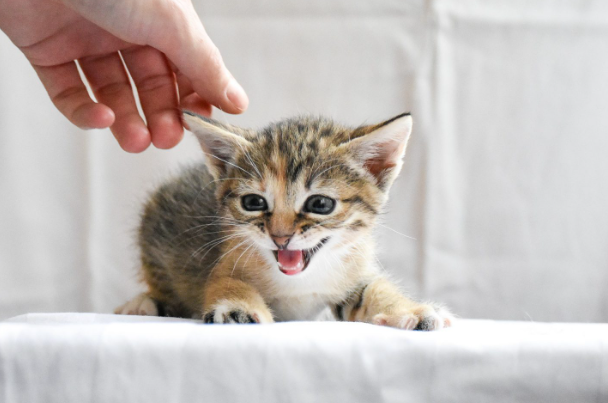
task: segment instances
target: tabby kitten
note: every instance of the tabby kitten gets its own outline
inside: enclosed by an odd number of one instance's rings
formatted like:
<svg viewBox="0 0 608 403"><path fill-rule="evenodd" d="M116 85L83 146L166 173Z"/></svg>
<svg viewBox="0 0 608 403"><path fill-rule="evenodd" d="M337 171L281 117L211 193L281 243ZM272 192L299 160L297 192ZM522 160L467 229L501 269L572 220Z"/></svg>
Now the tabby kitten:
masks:
<svg viewBox="0 0 608 403"><path fill-rule="evenodd" d="M380 124L351 129L322 118L294 118L272 124L260 131L239 128L184 111L185 122L198 139L206 156L204 163L194 166L159 188L146 205L139 232L143 276L150 290L117 309L116 313L197 317L209 323L266 323L278 321L315 319L328 305L337 320L366 322L406 329L433 330L449 326L453 320L448 311L433 305L415 302L404 296L380 271L375 261L372 228L387 199L388 191L400 169L412 126L410 114L402 114Z"/></svg>

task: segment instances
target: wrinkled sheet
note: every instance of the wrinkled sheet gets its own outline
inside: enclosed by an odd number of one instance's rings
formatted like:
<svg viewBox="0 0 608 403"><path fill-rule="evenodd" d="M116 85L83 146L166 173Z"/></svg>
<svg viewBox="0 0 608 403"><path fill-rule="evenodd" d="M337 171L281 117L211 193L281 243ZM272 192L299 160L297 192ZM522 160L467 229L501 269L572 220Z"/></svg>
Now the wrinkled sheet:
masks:
<svg viewBox="0 0 608 403"><path fill-rule="evenodd" d="M436 332L410 332L358 323L318 322L297 322L266 325L207 325L191 320L66 313L22 315L0 325L0 399L4 403L74 403L97 402L165 403L174 402L219 402L280 403L300 401L337 402L528 402L541 403L608 402L608 325L461 320L452 328Z"/></svg>

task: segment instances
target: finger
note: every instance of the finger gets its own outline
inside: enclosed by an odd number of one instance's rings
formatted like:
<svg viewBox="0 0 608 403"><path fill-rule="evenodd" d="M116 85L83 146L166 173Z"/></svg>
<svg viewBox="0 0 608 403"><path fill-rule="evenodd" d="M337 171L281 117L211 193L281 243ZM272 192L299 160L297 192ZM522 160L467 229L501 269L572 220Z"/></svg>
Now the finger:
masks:
<svg viewBox="0 0 608 403"><path fill-rule="evenodd" d="M181 101L181 105L182 109L197 113L197 114L208 117L212 117L212 105L205 101L197 94L193 93Z"/></svg>
<svg viewBox="0 0 608 403"><path fill-rule="evenodd" d="M114 113L106 105L95 103L90 97L84 84L81 79L74 61L60 65L44 67L33 65L35 70L48 93L55 107L75 125L82 129L101 128L107 128L114 122L115 118Z"/></svg>
<svg viewBox="0 0 608 403"><path fill-rule="evenodd" d="M198 94L194 92L192 86L187 78L178 72L176 74L176 78L178 86L180 102L180 108L191 111L204 116L211 117L212 111L212 106L201 98Z"/></svg>
<svg viewBox="0 0 608 403"><path fill-rule="evenodd" d="M137 88L141 105L148 124L152 139L152 143L158 148L164 149L171 148L178 144L183 136L183 128L180 119L178 97L175 78L164 55L151 47L135 47L121 51L126 65Z"/></svg>
<svg viewBox="0 0 608 403"><path fill-rule="evenodd" d="M165 53L168 57L190 81L194 90L205 100L226 112L233 113L242 113L247 107L249 102L246 93L226 68L220 53L207 34L191 3L183 4L186 9L180 13L174 12L170 14L174 20L172 24L166 25L177 32L162 32L158 29L150 37L150 44Z"/></svg>
<svg viewBox="0 0 608 403"><path fill-rule="evenodd" d="M226 68L219 52L208 36L193 6L191 1L173 1L151 0L135 2L64 1L66 5L110 32L115 36L131 43L150 45L167 55L192 82L194 90L206 101L229 113L241 113L248 107L247 95Z"/></svg>
<svg viewBox="0 0 608 403"><path fill-rule="evenodd" d="M127 152L140 152L146 149L150 143L150 134L137 109L132 89L126 71L118 53L114 53L103 56L83 58L79 60L82 69L95 95L99 101L112 109L116 117L114 123L110 128L121 147Z"/></svg>

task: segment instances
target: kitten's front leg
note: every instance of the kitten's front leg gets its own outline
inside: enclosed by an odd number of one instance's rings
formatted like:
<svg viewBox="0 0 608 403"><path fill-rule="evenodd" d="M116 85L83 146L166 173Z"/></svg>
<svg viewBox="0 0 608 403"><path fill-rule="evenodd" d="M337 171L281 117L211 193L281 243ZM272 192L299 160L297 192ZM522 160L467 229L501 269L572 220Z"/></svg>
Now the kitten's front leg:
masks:
<svg viewBox="0 0 608 403"><path fill-rule="evenodd" d="M333 306L332 310L337 320L358 321L410 330L437 330L451 326L454 319L450 312L446 309L432 304L424 304L416 302L404 296L395 285L383 278L375 278L360 287L353 292L342 302Z"/></svg>
<svg viewBox="0 0 608 403"><path fill-rule="evenodd" d="M272 314L270 310L259 293L255 288L244 282L230 277L216 277L209 279L204 291L203 312L203 318L206 323L270 323L274 322Z"/></svg>

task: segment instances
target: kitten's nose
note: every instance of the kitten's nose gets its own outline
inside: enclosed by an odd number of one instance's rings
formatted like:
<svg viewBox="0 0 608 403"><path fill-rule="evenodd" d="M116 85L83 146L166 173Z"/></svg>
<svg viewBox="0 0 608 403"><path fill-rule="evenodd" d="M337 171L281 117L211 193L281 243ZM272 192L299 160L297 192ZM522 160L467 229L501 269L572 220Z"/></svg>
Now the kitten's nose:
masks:
<svg viewBox="0 0 608 403"><path fill-rule="evenodd" d="M292 236L293 235L283 236L279 236L271 235L271 238L275 244L276 244L279 249L285 249L289 243Z"/></svg>

